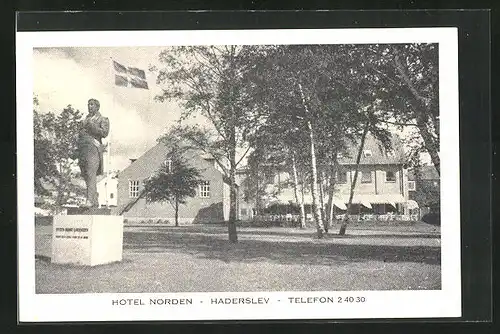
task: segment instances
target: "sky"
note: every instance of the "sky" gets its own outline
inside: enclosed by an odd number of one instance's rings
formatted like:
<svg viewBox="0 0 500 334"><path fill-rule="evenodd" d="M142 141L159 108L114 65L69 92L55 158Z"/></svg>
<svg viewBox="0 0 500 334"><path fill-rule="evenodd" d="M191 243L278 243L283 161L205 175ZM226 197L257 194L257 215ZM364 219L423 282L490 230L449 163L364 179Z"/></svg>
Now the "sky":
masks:
<svg viewBox="0 0 500 334"><path fill-rule="evenodd" d="M94 98L100 101L100 112L110 120L110 136L104 141L110 141L110 170L121 170L130 163L129 158L137 158L150 148L156 144L156 140L180 117L181 108L175 102L159 103L152 99L162 91L155 83L154 73L148 72L149 65L159 65L158 57L163 47L120 47L100 48L72 47L70 48L34 48L34 94L38 96L40 112L50 111L58 113L69 104L87 115L87 99ZM136 67L145 70L149 88L148 90L115 86L112 59L126 66ZM198 117L185 123L195 123L202 120Z"/></svg>
<svg viewBox="0 0 500 334"><path fill-rule="evenodd" d="M87 115L87 99L94 98L100 101L100 112L110 120L111 128L109 137L104 142L110 142L110 163L105 165L111 170L121 170L130 164L130 159L137 158L156 144L156 140L180 118L181 108L174 102L156 102L152 99L162 91L155 83L155 75L147 70L152 65L159 65L158 56L164 48L158 47L69 47L65 48L34 48L34 93L38 98L40 111L58 113L69 104ZM115 86L112 59L126 66L136 67L145 70L148 83L149 90L130 88ZM184 123L193 124L204 121L203 117L199 116Z"/></svg>

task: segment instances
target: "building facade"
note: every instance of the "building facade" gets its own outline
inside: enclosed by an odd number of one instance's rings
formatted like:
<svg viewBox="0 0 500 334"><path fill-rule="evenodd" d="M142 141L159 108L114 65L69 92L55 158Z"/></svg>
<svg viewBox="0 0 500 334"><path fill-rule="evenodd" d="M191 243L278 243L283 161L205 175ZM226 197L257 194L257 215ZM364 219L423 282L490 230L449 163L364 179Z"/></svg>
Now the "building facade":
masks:
<svg viewBox="0 0 500 334"><path fill-rule="evenodd" d="M116 207L118 203L117 197L118 181L118 177L116 173L109 173L111 174L100 176L97 181L98 202L100 207Z"/></svg>
<svg viewBox="0 0 500 334"><path fill-rule="evenodd" d="M164 163L168 163L168 154L170 150L166 145L159 143L137 159L133 160L129 166L119 173L117 189L117 203L116 214L122 214L128 221L159 222L173 224L175 215L175 210L169 202L158 203L147 203L145 198L141 197L144 186L144 180L152 176ZM230 189L227 181L212 157L208 156L197 150L188 150L183 156L189 164L199 170L203 181L196 190L196 195L192 198L188 198L186 204L179 207L179 224L203 223L214 223L229 220L229 197Z"/></svg>
<svg viewBox="0 0 500 334"><path fill-rule="evenodd" d="M405 167L406 161L402 143L397 135L391 135L391 149L387 150L373 135L368 134L364 146L360 161L353 200L353 214L360 213L383 215L390 213L408 215L408 171ZM358 148L353 142L346 152L338 157L339 168L336 179L336 187L335 197L339 200L333 201L346 204L349 200L350 191L354 178Z"/></svg>
<svg viewBox="0 0 500 334"><path fill-rule="evenodd" d="M387 150L373 135L368 133L360 161L350 215L402 216L398 219L409 219L408 203L409 199L408 184L408 171L405 167L406 161L402 143L397 135L391 137L391 149ZM338 163L333 190L328 191L327 186L319 186L325 208L330 196L332 197L334 215L345 215L351 188L354 178L356 167L356 159L359 147L358 143L351 143L343 154L337 156ZM266 183L264 199L267 207L277 204L285 204L297 205L289 166L275 166L265 173L261 181ZM305 203L307 218L312 219L311 211L312 199L310 184L300 188L298 193L299 201ZM256 207L254 203L245 203L245 213L251 212ZM250 214L245 217L250 220ZM243 220L244 215L240 212Z"/></svg>

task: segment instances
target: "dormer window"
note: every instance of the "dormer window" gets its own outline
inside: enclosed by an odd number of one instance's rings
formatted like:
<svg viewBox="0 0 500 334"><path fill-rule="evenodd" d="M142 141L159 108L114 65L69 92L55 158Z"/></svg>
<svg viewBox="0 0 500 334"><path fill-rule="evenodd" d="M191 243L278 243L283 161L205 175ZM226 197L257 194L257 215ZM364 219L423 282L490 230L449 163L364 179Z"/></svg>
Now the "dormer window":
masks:
<svg viewBox="0 0 500 334"><path fill-rule="evenodd" d="M372 155L372 151L368 149L363 151L364 157L371 157Z"/></svg>

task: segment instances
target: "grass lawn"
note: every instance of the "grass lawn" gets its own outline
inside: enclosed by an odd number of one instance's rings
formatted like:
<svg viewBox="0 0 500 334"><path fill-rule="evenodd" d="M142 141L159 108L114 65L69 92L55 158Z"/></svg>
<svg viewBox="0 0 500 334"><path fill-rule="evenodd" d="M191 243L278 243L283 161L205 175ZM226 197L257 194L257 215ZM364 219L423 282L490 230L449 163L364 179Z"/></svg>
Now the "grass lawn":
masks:
<svg viewBox="0 0 500 334"><path fill-rule="evenodd" d="M212 226L202 225L177 227L167 226L126 226L124 233L123 262L93 267L82 267L50 264L51 226L36 226L36 293L146 293L247 291L396 290L441 289L441 261L439 229L430 225L418 224L409 226L394 226L374 227L352 226L345 237L336 236L338 228L334 227L324 239L315 239L315 229L300 230L289 228L238 228L239 243L232 244L227 241L227 229L222 226Z"/></svg>

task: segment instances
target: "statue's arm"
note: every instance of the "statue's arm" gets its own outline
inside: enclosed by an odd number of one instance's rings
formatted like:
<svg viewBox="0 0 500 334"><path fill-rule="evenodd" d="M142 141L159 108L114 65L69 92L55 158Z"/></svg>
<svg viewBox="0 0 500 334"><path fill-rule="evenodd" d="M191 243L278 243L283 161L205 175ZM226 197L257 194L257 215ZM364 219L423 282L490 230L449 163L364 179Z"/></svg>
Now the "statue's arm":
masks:
<svg viewBox="0 0 500 334"><path fill-rule="evenodd" d="M105 117L104 117L99 120L88 124L88 130L92 135L100 138L104 138L108 136L110 124L109 123L109 119Z"/></svg>
<svg viewBox="0 0 500 334"><path fill-rule="evenodd" d="M110 127L110 123L108 118L107 117L103 117L100 123L100 133L99 133L102 138L106 138L108 136Z"/></svg>

